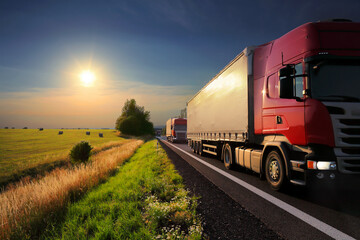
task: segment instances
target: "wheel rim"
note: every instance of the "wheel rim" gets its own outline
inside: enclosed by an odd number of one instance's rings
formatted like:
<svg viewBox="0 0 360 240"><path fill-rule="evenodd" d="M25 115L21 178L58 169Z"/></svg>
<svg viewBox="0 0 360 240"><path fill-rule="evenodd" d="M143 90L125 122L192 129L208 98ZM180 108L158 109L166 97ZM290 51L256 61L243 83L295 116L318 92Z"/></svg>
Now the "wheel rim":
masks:
<svg viewBox="0 0 360 240"><path fill-rule="evenodd" d="M278 182L280 178L280 166L279 162L275 159L272 159L272 160L269 165L269 173L270 179L274 182Z"/></svg>
<svg viewBox="0 0 360 240"><path fill-rule="evenodd" d="M225 161L228 165L230 162L230 155L228 150L226 150L225 155Z"/></svg>

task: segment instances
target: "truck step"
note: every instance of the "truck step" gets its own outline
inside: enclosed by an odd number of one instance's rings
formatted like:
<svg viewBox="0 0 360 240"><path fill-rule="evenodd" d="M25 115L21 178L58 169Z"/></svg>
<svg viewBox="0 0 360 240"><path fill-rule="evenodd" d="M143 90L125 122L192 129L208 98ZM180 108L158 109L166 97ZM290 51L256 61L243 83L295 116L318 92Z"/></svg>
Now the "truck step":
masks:
<svg viewBox="0 0 360 240"><path fill-rule="evenodd" d="M305 181L301 180L290 180L290 182L296 185L306 186L304 185L306 185Z"/></svg>

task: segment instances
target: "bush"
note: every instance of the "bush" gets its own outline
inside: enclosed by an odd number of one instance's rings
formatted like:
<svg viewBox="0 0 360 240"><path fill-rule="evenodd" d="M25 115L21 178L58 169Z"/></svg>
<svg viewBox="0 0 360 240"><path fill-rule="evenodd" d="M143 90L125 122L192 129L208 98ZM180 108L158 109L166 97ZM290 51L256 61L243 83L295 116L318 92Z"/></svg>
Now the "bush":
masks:
<svg viewBox="0 0 360 240"><path fill-rule="evenodd" d="M86 162L87 162L91 154L91 150L93 149L89 143L85 141L82 141L78 143L71 149L70 154L71 161L74 163L81 162L85 163Z"/></svg>

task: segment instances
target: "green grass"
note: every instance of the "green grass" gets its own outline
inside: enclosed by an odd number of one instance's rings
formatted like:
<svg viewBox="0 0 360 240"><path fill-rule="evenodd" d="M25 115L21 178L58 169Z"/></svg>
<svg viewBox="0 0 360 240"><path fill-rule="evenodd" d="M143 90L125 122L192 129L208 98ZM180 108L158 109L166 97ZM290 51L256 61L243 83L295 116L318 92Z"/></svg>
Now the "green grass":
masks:
<svg viewBox="0 0 360 240"><path fill-rule="evenodd" d="M126 141L126 140L117 136L115 130L69 130L63 129L63 135L58 135L59 129L45 129L42 131L35 129L0 129L0 187L11 181L16 180L23 176L30 175L35 175L53 167L58 165L62 165L64 160L67 156L74 145L82 140L88 141L93 146L98 146L111 141ZM103 134L103 138L98 137L101 131ZM91 135L86 135L86 131L90 131Z"/></svg>
<svg viewBox="0 0 360 240"><path fill-rule="evenodd" d="M190 198L182 183L182 178L175 170L163 149L156 147L156 139L145 144L133 155L128 162L120 167L118 173L96 189L90 192L80 201L71 205L66 213L63 221L47 229L41 238L46 239L158 239L178 239L201 239L201 223L195 212L196 204L196 199Z"/></svg>

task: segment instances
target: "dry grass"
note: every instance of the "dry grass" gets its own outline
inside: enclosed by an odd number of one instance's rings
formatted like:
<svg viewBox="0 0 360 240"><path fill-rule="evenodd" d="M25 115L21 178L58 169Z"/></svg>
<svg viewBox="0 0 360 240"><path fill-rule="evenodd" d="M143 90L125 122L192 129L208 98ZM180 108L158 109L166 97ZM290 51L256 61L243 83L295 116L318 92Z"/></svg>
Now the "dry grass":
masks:
<svg viewBox="0 0 360 240"><path fill-rule="evenodd" d="M121 163L130 157L143 142L139 140L135 140L118 147L112 148L100 153L93 157L92 162L86 165L81 164L72 169L57 169L46 175L45 177L38 180L24 180L15 185L0 195L0 239L30 238L39 234L42 229L61 214L70 202L77 199L90 189L106 179L117 167Z"/></svg>
<svg viewBox="0 0 360 240"><path fill-rule="evenodd" d="M99 146L95 146L92 150L92 154L96 154L102 151L110 149L116 147L123 145L126 142L122 141L113 141L109 142L102 144Z"/></svg>

